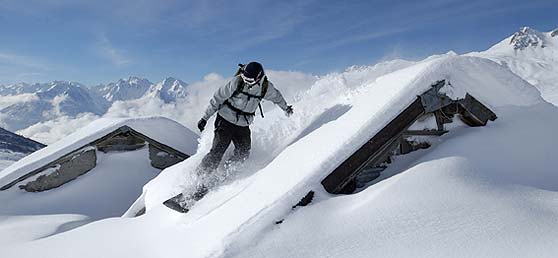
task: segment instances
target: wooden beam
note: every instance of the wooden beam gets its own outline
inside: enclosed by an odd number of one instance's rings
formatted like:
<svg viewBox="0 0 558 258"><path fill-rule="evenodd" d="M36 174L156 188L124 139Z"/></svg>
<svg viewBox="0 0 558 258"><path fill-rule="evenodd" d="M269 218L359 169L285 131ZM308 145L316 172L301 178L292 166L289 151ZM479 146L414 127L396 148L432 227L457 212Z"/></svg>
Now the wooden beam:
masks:
<svg viewBox="0 0 558 258"><path fill-rule="evenodd" d="M325 189L330 193L339 193L344 187L347 184L357 176L360 171L368 165L372 165L376 162L387 152L391 150L393 145L398 146L398 140L406 129L420 117L425 112L420 98L418 98L395 118L350 156L321 182Z"/></svg>
<svg viewBox="0 0 558 258"><path fill-rule="evenodd" d="M460 115L461 113L460 119L465 123L470 126L484 126L489 120L493 121L497 118L496 114L491 111L490 109L480 102L474 97L467 93L465 98L459 101L460 111Z"/></svg>

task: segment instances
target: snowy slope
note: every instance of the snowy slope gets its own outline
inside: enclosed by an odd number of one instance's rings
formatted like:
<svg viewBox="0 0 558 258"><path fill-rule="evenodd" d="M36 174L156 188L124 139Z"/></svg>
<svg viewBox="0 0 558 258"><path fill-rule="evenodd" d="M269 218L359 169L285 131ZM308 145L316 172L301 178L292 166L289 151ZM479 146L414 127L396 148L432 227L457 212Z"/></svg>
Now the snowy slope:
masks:
<svg viewBox="0 0 558 258"><path fill-rule="evenodd" d="M161 117L146 117L142 118L104 118L96 120L85 127L59 141L52 144L22 159L10 166L0 172L0 185L4 185L12 181L22 175L47 164L55 160L68 153L78 149L91 142L111 132L124 125L126 125L149 137L184 153L191 154L195 152L197 145L197 135L178 123L169 119Z"/></svg>
<svg viewBox="0 0 558 258"><path fill-rule="evenodd" d="M285 149L269 164L242 182L234 182L243 190L225 188L202 200L185 219L190 229L195 232L201 232L206 228L212 229L201 236L197 234L195 238L211 241L204 249L191 253L193 257L202 257L220 253L223 247L233 242L239 245L237 237L246 237L245 233L257 232L263 226L272 224L274 220L279 220L309 189L320 188L319 182L331 171L384 125L408 105L434 81L441 79L449 79L454 86L453 93L462 97L466 91L476 96L483 102L496 107L510 105L532 105L541 101L537 91L515 75L490 61L480 59L460 57L439 57L380 77L352 97L349 102L350 109L333 121L325 124ZM177 166L163 172L160 176L146 186L147 195L145 199L149 209L160 207L160 193L152 194L148 191L159 192L170 188L163 186L173 180L163 180L167 176L181 167ZM192 171L184 162L184 169L178 173ZM218 205L213 203L219 199L228 201ZM194 236L187 235L189 242L194 240ZM511 82L512 88L507 84Z"/></svg>
<svg viewBox="0 0 558 258"><path fill-rule="evenodd" d="M418 158L401 170L405 171L357 194L332 198L297 210L280 225L272 227L262 240L257 239L247 247L232 248L225 257L290 257L294 258L333 257L555 257L558 252L557 224L558 212L558 174L554 172L558 164L554 156L553 146L558 143L558 139L543 136L553 134L558 126L558 109L546 103L527 108L497 108L498 120L484 128L464 128L443 136L440 143L428 150L423 150L415 154Z"/></svg>
<svg viewBox="0 0 558 258"><path fill-rule="evenodd" d="M471 53L470 55L488 58L497 62L505 66L540 90L543 98L549 102L558 105L558 29L550 32L540 32L531 28L523 27L520 30L484 52Z"/></svg>
<svg viewBox="0 0 558 258"><path fill-rule="evenodd" d="M212 134L210 129L203 134L198 154L183 162L165 170L145 187L143 197L148 209L147 214L136 219L113 219L101 221L41 240L5 247L4 254L31 258L39 249L44 257L194 257L243 256L262 257L261 251L274 250L277 256L351 257L350 253L365 257L370 245L365 239L377 239L384 247L399 243L415 253L395 253L394 257L414 255L437 256L436 247L450 246L440 251L440 257L446 255L465 238L470 256L483 256L482 244L499 236L506 236L493 246L498 254L515 248L516 236L522 232L531 237L541 233L544 240L527 242L523 250L546 251L551 254L552 239L557 239L556 225L549 222L557 213L549 204L556 203L552 173L556 160L537 153L554 147L558 142L547 137L558 124L556 108L544 103L535 89L505 68L485 59L450 55L432 58L389 74L352 84L350 71L320 79L295 105L297 112L291 120L279 117L280 112L271 112L262 123L254 128L254 153L234 179L213 190L187 214L181 215L162 207L161 201L193 183L192 169L208 149ZM468 92L498 112L500 119L485 128L464 128L450 135L409 169L356 195L335 197L322 194L320 202L289 215L291 206L311 189L321 190L320 180L367 139L408 105L433 82L441 79L451 80L453 87L445 90L456 97ZM490 152L500 151L503 155L493 159L477 147L487 142ZM542 120L549 126L534 127L534 134L528 134L524 128ZM315 245L314 254L299 250L305 243ZM376 248L378 256L391 256L390 249L382 249L382 245ZM313 237L303 233L312 230L321 235ZM284 225L275 226L273 222L285 218ZM530 177L524 172L536 163ZM520 146L536 152L516 151ZM336 218L355 220L343 223ZM326 238L331 232L340 236ZM472 232L478 237L463 236ZM319 213L324 219L313 218ZM528 114L547 114L543 117ZM418 230L415 234L404 230ZM315 244L314 238L324 242ZM421 243L417 236L425 237ZM70 241L73 248L66 248ZM91 243L99 248L91 249Z"/></svg>

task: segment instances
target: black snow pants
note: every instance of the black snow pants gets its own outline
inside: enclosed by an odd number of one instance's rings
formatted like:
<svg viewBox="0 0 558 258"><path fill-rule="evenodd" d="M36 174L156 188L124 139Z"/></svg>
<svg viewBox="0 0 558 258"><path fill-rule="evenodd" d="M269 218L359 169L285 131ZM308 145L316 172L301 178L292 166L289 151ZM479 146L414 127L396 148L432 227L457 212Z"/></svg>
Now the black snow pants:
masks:
<svg viewBox="0 0 558 258"><path fill-rule="evenodd" d="M251 133L248 126L239 126L229 122L219 115L218 114L215 123L215 133L211 149L208 154L204 157L198 169L198 173L211 173L219 166L224 154L231 142L233 143L235 148L233 156L227 162L242 162L248 158L251 146Z"/></svg>

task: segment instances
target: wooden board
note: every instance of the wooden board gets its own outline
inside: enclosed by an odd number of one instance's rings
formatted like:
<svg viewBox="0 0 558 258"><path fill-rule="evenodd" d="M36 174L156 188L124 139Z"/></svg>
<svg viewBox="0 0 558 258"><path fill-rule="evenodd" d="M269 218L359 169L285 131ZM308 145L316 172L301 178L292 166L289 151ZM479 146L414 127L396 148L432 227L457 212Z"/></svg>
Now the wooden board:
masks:
<svg viewBox="0 0 558 258"><path fill-rule="evenodd" d="M354 179L363 168L374 163L388 151L392 149L389 147L394 144L398 144L398 140L406 129L418 119L425 112L420 98L417 98L413 103L402 112L348 158L321 182L325 189L330 193L338 193L349 183Z"/></svg>

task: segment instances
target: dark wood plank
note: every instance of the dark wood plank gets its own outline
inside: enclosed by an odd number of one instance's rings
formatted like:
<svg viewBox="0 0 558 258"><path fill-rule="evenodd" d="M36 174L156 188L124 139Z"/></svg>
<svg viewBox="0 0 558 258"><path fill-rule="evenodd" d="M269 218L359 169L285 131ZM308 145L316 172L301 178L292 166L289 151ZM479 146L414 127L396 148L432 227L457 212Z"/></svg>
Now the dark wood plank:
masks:
<svg viewBox="0 0 558 258"><path fill-rule="evenodd" d="M350 156L321 182L325 189L330 193L338 193L347 184L356 177L361 170L368 165L371 165L388 151L392 149L390 147L399 143L397 140L409 126L419 118L425 112L420 98L417 98L414 102L389 123L354 153Z"/></svg>

